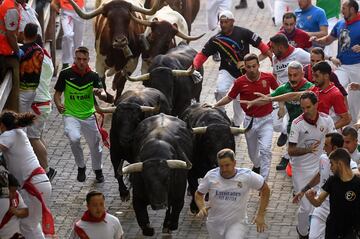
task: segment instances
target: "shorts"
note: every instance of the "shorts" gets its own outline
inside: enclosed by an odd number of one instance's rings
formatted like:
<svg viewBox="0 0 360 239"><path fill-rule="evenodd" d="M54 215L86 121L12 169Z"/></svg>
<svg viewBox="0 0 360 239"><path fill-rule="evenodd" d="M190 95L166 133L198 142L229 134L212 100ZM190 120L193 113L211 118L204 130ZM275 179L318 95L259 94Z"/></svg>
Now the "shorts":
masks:
<svg viewBox="0 0 360 239"><path fill-rule="evenodd" d="M48 104L50 105L44 105L38 106L38 108L41 114L36 116L38 117L37 118L31 126L27 127L27 135L29 139L40 139L45 128L46 122L51 112L51 103Z"/></svg>

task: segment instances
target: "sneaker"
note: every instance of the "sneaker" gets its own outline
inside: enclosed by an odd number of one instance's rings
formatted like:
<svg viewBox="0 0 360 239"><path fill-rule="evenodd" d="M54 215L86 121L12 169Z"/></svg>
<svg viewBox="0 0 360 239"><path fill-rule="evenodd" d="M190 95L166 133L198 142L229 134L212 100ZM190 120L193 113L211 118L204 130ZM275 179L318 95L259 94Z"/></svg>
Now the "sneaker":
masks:
<svg viewBox="0 0 360 239"><path fill-rule="evenodd" d="M240 0L239 4L235 6L235 9L242 9L247 8L247 0Z"/></svg>
<svg viewBox="0 0 360 239"><path fill-rule="evenodd" d="M261 0L257 0L257 4L260 9L264 9L265 6L263 1Z"/></svg>
<svg viewBox="0 0 360 239"><path fill-rule="evenodd" d="M279 163L276 167L276 170L285 170L287 165L289 161L289 159L284 157L282 157L280 162Z"/></svg>
<svg viewBox="0 0 360 239"><path fill-rule="evenodd" d="M55 170L55 169L50 167L48 172L46 173L48 177L50 182L52 182L52 181L56 175L57 174L57 170Z"/></svg>
<svg viewBox="0 0 360 239"><path fill-rule="evenodd" d="M277 146L281 147L285 145L287 141L287 137L288 138L287 134L284 134L282 132L277 141Z"/></svg>
<svg viewBox="0 0 360 239"><path fill-rule="evenodd" d="M85 175L86 169L86 167L82 168L78 167L77 181L78 180L80 182L84 182L86 178L86 173Z"/></svg>
<svg viewBox="0 0 360 239"><path fill-rule="evenodd" d="M252 171L258 174L260 174L260 167L256 167L258 168L254 167L253 166Z"/></svg>
<svg viewBox="0 0 360 239"><path fill-rule="evenodd" d="M102 169L98 169L100 170L95 170L96 179L97 183L103 183L104 181L104 177L102 171Z"/></svg>
<svg viewBox="0 0 360 239"><path fill-rule="evenodd" d="M213 60L213 61L218 62L222 61L221 60L221 58L219 52L217 52L212 56Z"/></svg>

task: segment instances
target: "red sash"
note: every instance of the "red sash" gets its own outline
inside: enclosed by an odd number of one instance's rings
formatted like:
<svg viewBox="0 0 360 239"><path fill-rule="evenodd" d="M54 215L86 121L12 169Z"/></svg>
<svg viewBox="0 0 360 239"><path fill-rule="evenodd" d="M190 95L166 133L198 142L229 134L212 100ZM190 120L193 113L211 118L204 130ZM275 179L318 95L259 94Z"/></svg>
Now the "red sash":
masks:
<svg viewBox="0 0 360 239"><path fill-rule="evenodd" d="M14 214L10 211L10 207L12 206L16 207L16 205L11 205L13 204L12 200L15 200L16 204L19 205L19 195L17 191L16 194L16 198L12 199L13 198L9 198L10 202L9 207L9 209L4 216L0 224L0 229L2 229L5 225L6 224L9 222Z"/></svg>
<svg viewBox="0 0 360 239"><path fill-rule="evenodd" d="M31 107L35 114L40 115L41 115L41 112L39 108L41 106L45 106L45 105L49 106L51 103L51 101L45 101L47 102L42 102L32 103Z"/></svg>
<svg viewBox="0 0 360 239"><path fill-rule="evenodd" d="M78 234L76 235L80 237L80 239L90 239L90 238L86 233L78 224L80 221L79 221L77 223L76 221L74 228L76 234Z"/></svg>
<svg viewBox="0 0 360 239"><path fill-rule="evenodd" d="M98 120L96 114L94 114L96 122L96 124L102 139L103 145L109 149L110 148L109 135L105 128L103 127L104 121L104 115L103 113L99 113L100 117L100 123Z"/></svg>
<svg viewBox="0 0 360 239"><path fill-rule="evenodd" d="M55 234L54 221L53 217L50 211L47 207L44 200L42 195L38 190L31 182L31 180L33 176L46 173L44 169L42 167L38 167L33 171L29 177L25 182L23 186L23 190L24 188L30 195L34 196L41 202L42 208L42 229L44 234L47 235L53 235Z"/></svg>
<svg viewBox="0 0 360 239"><path fill-rule="evenodd" d="M96 218L90 215L89 211L86 211L83 215L80 221L89 222L97 223L105 221L106 211L100 218ZM74 228L75 232L80 238L81 239L90 239L90 238L86 233L79 225L80 219L79 221L75 223Z"/></svg>

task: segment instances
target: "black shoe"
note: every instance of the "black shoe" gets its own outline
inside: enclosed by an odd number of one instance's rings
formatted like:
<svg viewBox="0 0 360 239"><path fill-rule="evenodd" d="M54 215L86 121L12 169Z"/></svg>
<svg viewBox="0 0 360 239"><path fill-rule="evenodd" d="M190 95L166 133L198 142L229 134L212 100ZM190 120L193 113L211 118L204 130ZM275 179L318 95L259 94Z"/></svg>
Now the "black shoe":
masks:
<svg viewBox="0 0 360 239"><path fill-rule="evenodd" d="M287 137L288 138L287 134L284 134L282 132L277 141L277 146L281 147L285 145L287 141Z"/></svg>
<svg viewBox="0 0 360 239"><path fill-rule="evenodd" d="M53 178L56 176L57 172L57 170L54 170L56 169L50 167L48 172L46 173L48 177L50 182L52 182Z"/></svg>
<svg viewBox="0 0 360 239"><path fill-rule="evenodd" d="M219 52L217 52L212 56L213 60L213 61L218 62L222 61L221 60L221 58Z"/></svg>
<svg viewBox="0 0 360 239"><path fill-rule="evenodd" d="M97 183L103 183L104 181L104 177L102 171L102 169L98 169L100 170L95 170L95 172Z"/></svg>
<svg viewBox="0 0 360 239"><path fill-rule="evenodd" d="M86 178L86 173L85 175L86 169L86 167L82 168L78 167L78 171L77 180L80 182L84 182Z"/></svg>
<svg viewBox="0 0 360 239"><path fill-rule="evenodd" d="M235 6L235 9L242 9L247 8L247 1L245 0L241 0L238 5Z"/></svg>
<svg viewBox="0 0 360 239"><path fill-rule="evenodd" d="M285 170L288 163L289 163L289 159L284 157L282 157L280 162L279 163L276 167L276 170Z"/></svg>
<svg viewBox="0 0 360 239"><path fill-rule="evenodd" d="M256 167L258 168L254 167L253 166L252 171L258 174L260 174L260 167Z"/></svg>
<svg viewBox="0 0 360 239"><path fill-rule="evenodd" d="M261 0L257 0L257 4L260 9L264 9L265 5L264 7L264 2Z"/></svg>
<svg viewBox="0 0 360 239"><path fill-rule="evenodd" d="M276 26L275 19L275 17L272 17L272 21L274 25L275 26Z"/></svg>

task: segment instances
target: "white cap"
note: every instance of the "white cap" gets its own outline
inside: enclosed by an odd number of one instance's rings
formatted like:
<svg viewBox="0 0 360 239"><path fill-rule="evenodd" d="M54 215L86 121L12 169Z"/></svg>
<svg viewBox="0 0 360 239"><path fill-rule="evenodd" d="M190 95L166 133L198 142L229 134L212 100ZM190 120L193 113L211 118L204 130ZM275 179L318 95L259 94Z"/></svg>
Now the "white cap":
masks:
<svg viewBox="0 0 360 239"><path fill-rule="evenodd" d="M222 19L230 19L235 20L234 16L232 12L228 10L224 10L220 12L219 16L219 20Z"/></svg>

